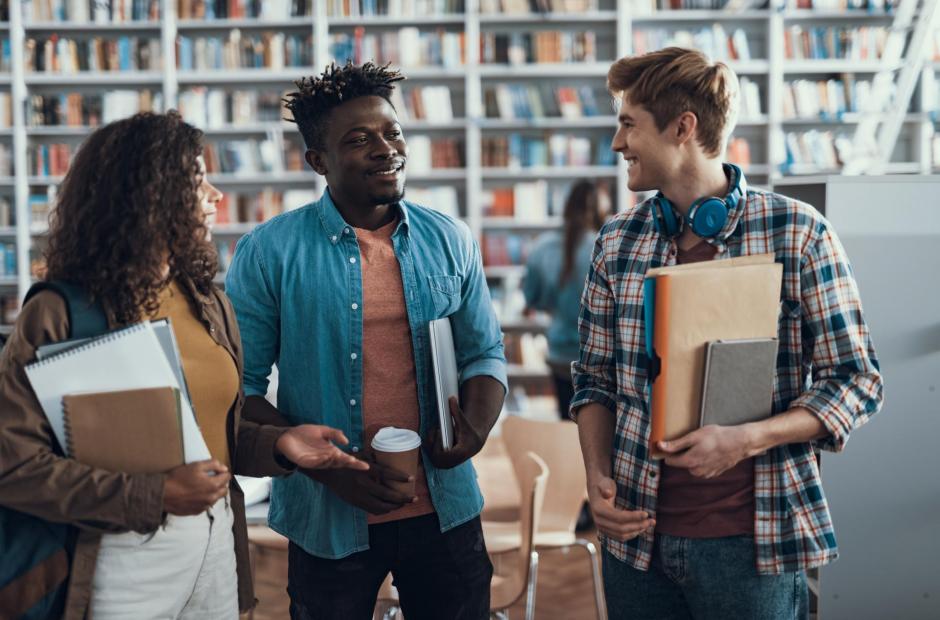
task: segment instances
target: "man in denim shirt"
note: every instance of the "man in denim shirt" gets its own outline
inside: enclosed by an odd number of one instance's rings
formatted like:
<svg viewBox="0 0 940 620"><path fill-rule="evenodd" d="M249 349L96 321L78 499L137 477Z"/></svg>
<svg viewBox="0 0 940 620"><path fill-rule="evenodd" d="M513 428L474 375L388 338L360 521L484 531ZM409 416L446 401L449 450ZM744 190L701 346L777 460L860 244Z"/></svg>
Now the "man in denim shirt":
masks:
<svg viewBox="0 0 940 620"><path fill-rule="evenodd" d="M467 226L437 212L403 200L407 148L390 97L399 73L370 64L329 68L320 77L301 80L287 104L305 140L307 162L328 180L328 189L320 200L260 225L239 242L225 285L235 307L245 349L246 417L269 418L273 408L263 399L272 363L279 369L278 412L293 424L315 421L341 429L350 439L350 450L363 456L378 427L395 426L417 431L424 441L413 495L401 493L386 483L408 477L373 463L370 471L329 474L307 471L274 481L269 519L270 526L290 539L288 588L293 619L370 619L380 584L391 570L407 618L488 618L490 567L479 522L482 499L470 460L482 447L500 411L506 388L506 370L500 329L493 312L478 250ZM446 452L440 446L427 322L450 316L460 376L460 403L451 399L456 445Z"/></svg>

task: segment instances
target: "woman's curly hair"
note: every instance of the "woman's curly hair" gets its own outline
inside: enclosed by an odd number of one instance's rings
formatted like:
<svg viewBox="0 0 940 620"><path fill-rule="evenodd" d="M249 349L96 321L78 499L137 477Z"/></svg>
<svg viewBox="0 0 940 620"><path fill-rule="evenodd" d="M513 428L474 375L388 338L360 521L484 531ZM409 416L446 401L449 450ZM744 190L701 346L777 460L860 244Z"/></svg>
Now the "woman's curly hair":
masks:
<svg viewBox="0 0 940 620"><path fill-rule="evenodd" d="M171 280L182 277L191 280L199 292L209 295L218 265L217 251L207 239L198 190L201 180L197 157L202 154L202 132L184 121L176 111L165 114L142 113L107 125L93 132L78 150L61 185L51 218L48 244L45 254L47 280L63 280L83 286L117 324L129 324L157 311L161 289ZM163 273L163 266L169 263L169 274Z"/></svg>

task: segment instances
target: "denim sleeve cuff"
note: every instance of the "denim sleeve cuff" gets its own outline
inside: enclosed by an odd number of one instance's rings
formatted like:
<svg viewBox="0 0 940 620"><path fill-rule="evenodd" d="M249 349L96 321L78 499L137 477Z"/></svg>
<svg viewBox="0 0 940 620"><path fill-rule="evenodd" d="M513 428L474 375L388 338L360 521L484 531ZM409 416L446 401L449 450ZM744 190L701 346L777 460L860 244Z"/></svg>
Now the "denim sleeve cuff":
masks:
<svg viewBox="0 0 940 620"><path fill-rule="evenodd" d="M595 388L584 388L577 391L572 399L569 410L569 416L572 420L577 421L578 412L581 407L590 404L595 403L603 406L616 415L616 401L614 397L611 393Z"/></svg>
<svg viewBox="0 0 940 620"><path fill-rule="evenodd" d="M250 385L245 381L243 388L245 397L252 396L257 396L266 397L267 393L266 385L264 388L252 385Z"/></svg>
<svg viewBox="0 0 940 620"><path fill-rule="evenodd" d="M460 380L461 384L471 378L478 376L490 376L500 383L508 395L508 384L506 367L506 363L500 359L488 358L473 361L464 368L461 373Z"/></svg>
<svg viewBox="0 0 940 620"><path fill-rule="evenodd" d="M155 531L163 519L164 474L134 474L129 477L128 492L126 497L127 505L127 528L139 533L149 533Z"/></svg>

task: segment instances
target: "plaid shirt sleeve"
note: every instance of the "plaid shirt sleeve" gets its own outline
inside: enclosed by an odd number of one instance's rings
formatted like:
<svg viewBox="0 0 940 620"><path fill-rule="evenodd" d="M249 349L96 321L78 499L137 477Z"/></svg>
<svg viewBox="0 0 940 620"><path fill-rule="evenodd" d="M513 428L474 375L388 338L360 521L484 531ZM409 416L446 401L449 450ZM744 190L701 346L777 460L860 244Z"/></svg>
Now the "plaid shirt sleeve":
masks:
<svg viewBox="0 0 940 620"><path fill-rule="evenodd" d="M837 452L843 449L851 430L866 422L880 407L883 396L883 383L868 328L864 320L860 299L850 265L836 234L822 221L802 258L800 273L802 296L803 347L811 362L812 384L789 406L805 408L817 416L829 431L829 436L817 442L819 448Z"/></svg>
<svg viewBox="0 0 940 620"><path fill-rule="evenodd" d="M575 393L570 406L570 418L576 419L578 408L593 402L603 405L615 414L617 387L615 357L615 340L616 318L615 299L608 278L604 248L605 235L603 229L596 242L582 297L579 318L580 359L572 364Z"/></svg>

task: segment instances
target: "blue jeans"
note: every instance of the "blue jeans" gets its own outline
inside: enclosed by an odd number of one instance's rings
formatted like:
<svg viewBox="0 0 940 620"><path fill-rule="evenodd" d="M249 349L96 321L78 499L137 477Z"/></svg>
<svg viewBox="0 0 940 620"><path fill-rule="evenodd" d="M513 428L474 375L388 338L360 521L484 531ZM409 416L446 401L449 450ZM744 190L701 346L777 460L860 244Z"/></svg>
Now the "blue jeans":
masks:
<svg viewBox="0 0 940 620"><path fill-rule="evenodd" d="M676 620L680 619L723 620L731 618L763 620L808 619L808 594L804 572L763 575L757 574L753 539L750 535L708 539L692 539L656 534L652 563L649 572L640 571L621 561L605 550L603 557L605 594L610 620Z"/></svg>

